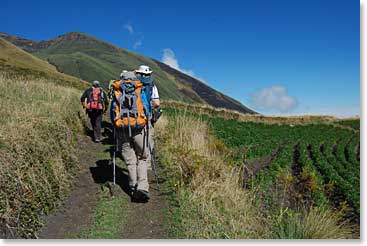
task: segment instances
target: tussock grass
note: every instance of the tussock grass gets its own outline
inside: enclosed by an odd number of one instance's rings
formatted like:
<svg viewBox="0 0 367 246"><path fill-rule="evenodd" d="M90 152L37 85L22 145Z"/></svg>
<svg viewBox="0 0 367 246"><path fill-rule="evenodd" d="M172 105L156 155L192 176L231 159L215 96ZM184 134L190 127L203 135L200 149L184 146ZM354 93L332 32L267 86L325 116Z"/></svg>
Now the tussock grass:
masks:
<svg viewBox="0 0 367 246"><path fill-rule="evenodd" d="M78 98L81 92L76 89L63 87L42 79L31 79L20 76L16 77L1 73L0 78L0 121L1 125L0 132L0 225L0 234L4 234L3 237L21 237L25 238L34 237L37 230L41 227L40 215L49 213L65 195L70 187L71 180L76 164L76 159L73 148L75 141L75 133L83 131L80 118L81 114Z"/></svg>
<svg viewBox="0 0 367 246"><path fill-rule="evenodd" d="M279 215L273 223L273 226L271 231L270 238L283 239L345 239L352 238L355 228L345 222L341 221L341 217L338 213L334 213L330 210L324 208L312 207L309 211L305 212L305 211L297 213L286 208L281 210Z"/></svg>
<svg viewBox="0 0 367 246"><path fill-rule="evenodd" d="M260 238L264 235L266 226L256 206L255 194L250 191L245 191L239 186L240 173L239 169L226 164L219 150L215 148L216 140L209 133L208 125L200 119L186 116L185 114L179 116L169 123L164 116L156 126L158 138L164 140L163 146L159 149L159 153L163 155L165 163L170 171L169 175L172 181L172 186L176 188L180 202L180 223L177 229L180 233L177 237L188 238ZM162 136L164 132L168 135Z"/></svg>
<svg viewBox="0 0 367 246"><path fill-rule="evenodd" d="M168 117L163 115L156 125L156 132L158 152L166 169L166 173L169 178L169 186L174 189L178 206L172 213L171 235L175 238L241 238L245 239L264 238L352 238L352 229L345 223L341 222L339 215L326 208L321 209L315 208L308 210L300 208L297 212L280 206L274 211L264 211L262 192L256 187L249 189L242 189L242 183L243 171L241 167L231 165L227 158L223 144L212 136L206 122L199 117L195 117L181 111L174 116Z"/></svg>

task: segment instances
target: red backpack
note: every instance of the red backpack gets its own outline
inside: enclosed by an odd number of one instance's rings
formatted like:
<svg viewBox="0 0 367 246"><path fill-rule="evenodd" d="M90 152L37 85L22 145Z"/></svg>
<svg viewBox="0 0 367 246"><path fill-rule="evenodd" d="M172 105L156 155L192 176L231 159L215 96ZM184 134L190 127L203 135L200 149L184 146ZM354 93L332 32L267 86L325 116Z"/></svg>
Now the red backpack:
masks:
<svg viewBox="0 0 367 246"><path fill-rule="evenodd" d="M102 100L102 92L101 88L97 88L93 87L92 89L93 89L89 96L87 100L87 104L86 108L92 110L101 110L103 109Z"/></svg>

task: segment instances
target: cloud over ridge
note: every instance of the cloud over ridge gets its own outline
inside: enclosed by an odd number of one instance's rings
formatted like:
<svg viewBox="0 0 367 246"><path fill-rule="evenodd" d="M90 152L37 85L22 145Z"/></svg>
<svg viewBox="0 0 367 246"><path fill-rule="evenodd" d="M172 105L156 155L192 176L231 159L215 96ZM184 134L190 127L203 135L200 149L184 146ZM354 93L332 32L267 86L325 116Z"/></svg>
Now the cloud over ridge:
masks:
<svg viewBox="0 0 367 246"><path fill-rule="evenodd" d="M258 109L269 110L274 110L279 111L283 113L288 112L294 109L298 105L296 98L289 95L285 87L278 85L273 85L273 86L261 89L253 93L250 98L251 103L254 107Z"/></svg>
<svg viewBox="0 0 367 246"><path fill-rule="evenodd" d="M197 79L204 83L206 83L206 81L196 76L193 70L189 70L181 68L175 54L173 50L169 48L165 48L164 50L163 48L163 55L161 61L165 64L179 71Z"/></svg>

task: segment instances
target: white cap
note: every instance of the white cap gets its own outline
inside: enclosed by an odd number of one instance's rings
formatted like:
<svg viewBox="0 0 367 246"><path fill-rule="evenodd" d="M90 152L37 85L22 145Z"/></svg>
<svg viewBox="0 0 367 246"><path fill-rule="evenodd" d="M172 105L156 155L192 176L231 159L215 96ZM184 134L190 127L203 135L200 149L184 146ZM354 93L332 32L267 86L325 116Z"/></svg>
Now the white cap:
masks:
<svg viewBox="0 0 367 246"><path fill-rule="evenodd" d="M150 70L149 66L143 65L141 65L138 70L135 70L136 73L146 74L150 74L154 71Z"/></svg>

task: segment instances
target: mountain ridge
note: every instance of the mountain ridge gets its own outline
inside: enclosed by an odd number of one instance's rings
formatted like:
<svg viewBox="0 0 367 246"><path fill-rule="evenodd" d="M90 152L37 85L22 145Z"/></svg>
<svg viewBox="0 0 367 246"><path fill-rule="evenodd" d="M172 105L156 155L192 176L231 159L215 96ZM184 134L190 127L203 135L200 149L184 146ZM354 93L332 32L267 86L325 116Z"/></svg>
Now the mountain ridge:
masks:
<svg viewBox="0 0 367 246"><path fill-rule="evenodd" d="M67 74L60 73L54 66L46 61L32 55L24 50L5 40L0 37L0 69L4 74L20 76L30 78L44 78L59 84L66 86L71 86L80 89L84 89L88 87L88 83L78 78L71 76Z"/></svg>
<svg viewBox="0 0 367 246"><path fill-rule="evenodd" d="M154 76L161 95L162 99L169 99L191 103L197 103L208 104L215 107L231 109L244 113L257 114L255 112L236 100L216 90L199 80L181 72L157 60L124 49L116 46L105 41L82 32L71 32L60 35L53 39L38 41L30 40L0 32L0 36L15 45L55 66L59 72L71 75L87 81L100 80L105 87L109 80L117 78L122 69L131 70L136 69L140 64L145 64L151 67L154 72Z"/></svg>

